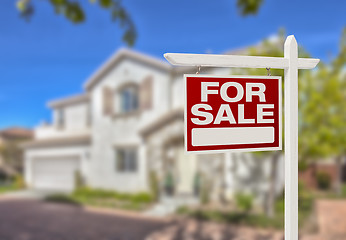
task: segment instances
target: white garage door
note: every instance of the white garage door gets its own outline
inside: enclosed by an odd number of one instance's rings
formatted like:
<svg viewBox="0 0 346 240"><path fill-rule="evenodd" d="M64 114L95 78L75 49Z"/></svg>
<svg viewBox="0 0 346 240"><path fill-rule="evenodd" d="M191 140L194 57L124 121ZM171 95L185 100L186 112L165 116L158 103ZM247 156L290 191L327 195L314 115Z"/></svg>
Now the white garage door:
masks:
<svg viewBox="0 0 346 240"><path fill-rule="evenodd" d="M34 159L33 164L33 186L35 189L46 190L53 190L70 191L75 188L75 174L79 167L79 161L77 157L58 157L54 158L44 158Z"/></svg>

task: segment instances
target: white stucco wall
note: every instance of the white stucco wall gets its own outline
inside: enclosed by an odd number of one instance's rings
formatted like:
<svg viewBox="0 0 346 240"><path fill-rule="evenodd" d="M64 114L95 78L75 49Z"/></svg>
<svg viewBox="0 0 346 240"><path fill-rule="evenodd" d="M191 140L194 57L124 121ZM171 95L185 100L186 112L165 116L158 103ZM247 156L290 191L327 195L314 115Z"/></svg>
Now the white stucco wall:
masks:
<svg viewBox="0 0 346 240"><path fill-rule="evenodd" d="M53 109L52 114L52 118L53 120L51 125L47 125L39 126L35 129L35 138L38 139L61 137L75 136L82 135L86 135L90 134L90 127L88 121L90 103L88 102L79 103L70 105L62 107L64 114L65 123L63 127L59 129L57 122L58 122L57 117L57 109Z"/></svg>
<svg viewBox="0 0 346 240"><path fill-rule="evenodd" d="M91 98L93 120L92 133L93 143L91 152L92 156L92 161L91 186L101 188L108 188L124 192L148 191L146 160L146 147L141 138L140 131L143 127L150 123L168 111L170 105L169 90L169 74L158 69L130 59L124 59L118 64L92 89ZM151 76L153 81L152 98L152 108L144 111L137 115L122 117L105 116L102 111L103 101L103 88L106 86L115 90L124 83L129 82L134 82L140 84L147 76ZM138 153L138 168L136 173L129 173L117 172L116 167L116 163L115 148L120 146L136 146Z"/></svg>

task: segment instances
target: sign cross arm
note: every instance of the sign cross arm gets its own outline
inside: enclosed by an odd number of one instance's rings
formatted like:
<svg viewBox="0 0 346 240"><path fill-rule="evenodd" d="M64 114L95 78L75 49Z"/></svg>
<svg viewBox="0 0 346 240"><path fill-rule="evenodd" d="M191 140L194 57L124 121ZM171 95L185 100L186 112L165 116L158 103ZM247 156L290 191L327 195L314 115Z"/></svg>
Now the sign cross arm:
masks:
<svg viewBox="0 0 346 240"><path fill-rule="evenodd" d="M249 68L268 68L287 69L289 66L289 59L282 57L272 57L252 56L230 55L199 54L193 54L171 53L167 53L163 55L172 65L181 66L190 66L213 67L226 67ZM298 58L298 69L312 69L319 63L319 59L307 58Z"/></svg>

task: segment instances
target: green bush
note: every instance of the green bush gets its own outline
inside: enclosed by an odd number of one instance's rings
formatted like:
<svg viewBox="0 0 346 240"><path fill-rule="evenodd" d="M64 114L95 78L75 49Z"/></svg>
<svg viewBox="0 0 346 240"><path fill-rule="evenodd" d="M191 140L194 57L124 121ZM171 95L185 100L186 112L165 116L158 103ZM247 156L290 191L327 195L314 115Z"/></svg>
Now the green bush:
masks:
<svg viewBox="0 0 346 240"><path fill-rule="evenodd" d="M135 203L149 203L153 201L153 199L152 195L143 192L143 193L132 194L124 193L120 193L115 191L99 189L93 189L85 187L83 188L78 188L73 194L74 197L81 198L88 200L89 199L113 199L121 201L127 201Z"/></svg>
<svg viewBox="0 0 346 240"><path fill-rule="evenodd" d="M23 179L22 175L16 175L14 178L14 179L13 183L16 188L21 189L25 188L26 186L24 178Z"/></svg>
<svg viewBox="0 0 346 240"><path fill-rule="evenodd" d="M82 204L103 207L115 208L137 210L141 210L147 207L153 201L153 197L149 194L144 192L135 194L121 193L114 191L99 189L93 189L86 187L81 187L83 188L78 188L70 195L59 194L50 196L45 199L48 201L52 201L61 203L76 204Z"/></svg>
<svg viewBox="0 0 346 240"><path fill-rule="evenodd" d="M316 176L317 178L317 184L319 189L326 190L330 188L331 184L331 179L330 175L325 172L318 172Z"/></svg>
<svg viewBox="0 0 346 240"><path fill-rule="evenodd" d="M190 209L186 206L179 206L181 207L177 208L176 212L177 214L186 215L190 213Z"/></svg>
<svg viewBox="0 0 346 240"><path fill-rule="evenodd" d="M55 194L53 195L47 196L45 199L45 201L52 202L68 204L76 205L80 205L80 203L70 196L63 194Z"/></svg>
<svg viewBox="0 0 346 240"><path fill-rule="evenodd" d="M343 184L342 187L342 197L346 197L346 184Z"/></svg>
<svg viewBox="0 0 346 240"><path fill-rule="evenodd" d="M154 171L150 171L149 176L150 190L154 201L158 201L160 196L158 195L160 194L159 183L157 176L157 175Z"/></svg>
<svg viewBox="0 0 346 240"><path fill-rule="evenodd" d="M243 211L248 212L252 209L253 205L253 196L249 194L238 193L235 195L235 199L237 208Z"/></svg>
<svg viewBox="0 0 346 240"><path fill-rule="evenodd" d="M175 190L175 180L173 174L171 172L167 172L164 178L164 188L167 195L172 196L174 194Z"/></svg>
<svg viewBox="0 0 346 240"><path fill-rule="evenodd" d="M298 167L299 171L306 171L308 169L309 165L307 161L301 160L298 162Z"/></svg>
<svg viewBox="0 0 346 240"><path fill-rule="evenodd" d="M306 221L311 214L314 204L314 194L307 188L306 187L303 182L299 181L298 194L298 201L299 221L299 225L302 226Z"/></svg>
<svg viewBox="0 0 346 240"><path fill-rule="evenodd" d="M207 178L203 175L201 177L201 190L199 194L200 202L204 205L209 203L210 201L210 195L211 185Z"/></svg>
<svg viewBox="0 0 346 240"><path fill-rule="evenodd" d="M75 177L74 175L75 179L75 184L77 188L81 188L84 187L84 180L82 175L80 171L76 170L78 171L75 171Z"/></svg>

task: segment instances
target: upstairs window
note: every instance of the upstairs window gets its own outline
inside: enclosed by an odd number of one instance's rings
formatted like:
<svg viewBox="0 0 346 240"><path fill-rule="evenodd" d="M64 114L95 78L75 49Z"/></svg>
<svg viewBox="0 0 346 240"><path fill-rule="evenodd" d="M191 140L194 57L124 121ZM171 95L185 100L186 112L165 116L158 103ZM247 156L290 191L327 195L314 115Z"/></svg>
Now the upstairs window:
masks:
<svg viewBox="0 0 346 240"><path fill-rule="evenodd" d="M116 170L119 172L136 172L137 170L137 152L136 148L120 148L122 149L117 149L115 150L116 162Z"/></svg>
<svg viewBox="0 0 346 240"><path fill-rule="evenodd" d="M139 106L138 87L139 86L133 85L122 88L119 92L119 97L120 103L119 102L120 111L118 112L123 113L129 113L138 110Z"/></svg>

